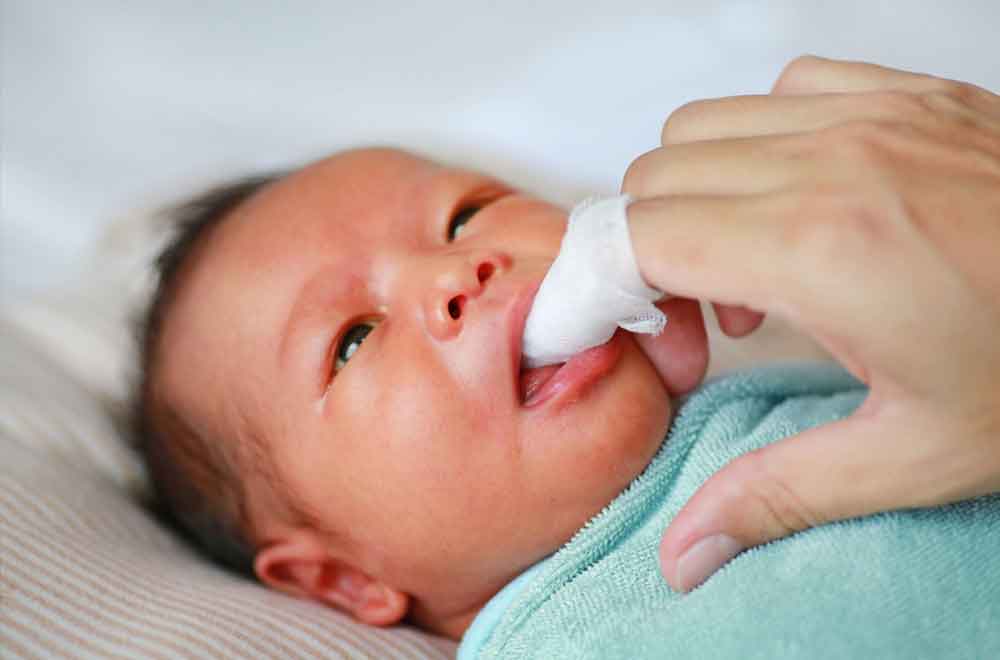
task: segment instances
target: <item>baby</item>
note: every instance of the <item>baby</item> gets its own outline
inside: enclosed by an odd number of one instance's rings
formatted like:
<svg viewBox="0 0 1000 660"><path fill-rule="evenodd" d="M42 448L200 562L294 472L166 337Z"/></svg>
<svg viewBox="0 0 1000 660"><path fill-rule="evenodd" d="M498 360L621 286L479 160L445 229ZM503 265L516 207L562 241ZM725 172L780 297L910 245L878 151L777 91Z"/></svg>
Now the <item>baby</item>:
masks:
<svg viewBox="0 0 1000 660"><path fill-rule="evenodd" d="M368 624L389 625L405 617L428 630L457 639L489 598L512 578L559 547L642 471L662 442L672 413L668 389L688 390L702 378L708 358L704 329L695 315L671 313L669 330L656 339L619 334L570 380L544 383L552 367L520 374L520 340L532 298L559 248L567 213L484 175L447 167L392 149L367 149L338 154L281 178L248 180L181 208L187 222L160 262L164 273L145 338L141 415L146 454L158 492L173 516L217 556L280 590L342 608Z"/></svg>
<svg viewBox="0 0 1000 660"><path fill-rule="evenodd" d="M996 628L1000 599L975 591L1000 582L1000 561L990 542L1000 530L1000 499L925 514L901 513L823 526L742 555L687 598L671 592L657 570L656 544L666 524L703 481L732 457L815 425L846 417L864 400L866 389L839 369L758 372L713 383L694 393L671 428L673 398L700 384L708 361L706 332L695 305L676 299L661 304L671 321L659 337L622 333L568 366L521 370L521 339L533 297L559 249L567 213L483 175L446 167L394 149L365 149L338 154L287 175L250 179L218 189L177 209L181 231L160 259L161 278L144 333L139 429L152 478L166 513L215 557L281 591L342 609L368 624L390 625L403 620L463 642L464 657L692 657L743 657L751 647L764 657L801 656L808 647L835 656L905 657L975 639L974 655L1000 644Z"/></svg>

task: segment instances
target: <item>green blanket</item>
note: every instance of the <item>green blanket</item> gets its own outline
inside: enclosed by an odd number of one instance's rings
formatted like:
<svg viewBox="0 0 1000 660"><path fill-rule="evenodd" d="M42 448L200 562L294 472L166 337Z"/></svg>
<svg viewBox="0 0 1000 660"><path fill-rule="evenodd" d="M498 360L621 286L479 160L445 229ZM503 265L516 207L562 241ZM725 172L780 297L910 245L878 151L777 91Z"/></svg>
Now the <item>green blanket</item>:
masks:
<svg viewBox="0 0 1000 660"><path fill-rule="evenodd" d="M657 548L664 529L701 483L734 457L812 426L843 418L859 406L868 391L840 369L816 365L769 368L736 375L705 385L682 406L666 442L641 476L565 545L489 606L463 642L460 658L506 658L1000 658L1000 495L945 507L894 512L822 526L743 553L688 596L671 591L658 571Z"/></svg>

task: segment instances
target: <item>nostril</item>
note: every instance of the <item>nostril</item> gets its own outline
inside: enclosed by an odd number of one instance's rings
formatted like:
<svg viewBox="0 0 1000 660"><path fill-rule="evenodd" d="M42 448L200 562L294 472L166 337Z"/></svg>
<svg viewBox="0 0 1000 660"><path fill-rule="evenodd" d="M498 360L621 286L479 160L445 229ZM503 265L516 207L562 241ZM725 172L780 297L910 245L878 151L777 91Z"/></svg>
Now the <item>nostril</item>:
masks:
<svg viewBox="0 0 1000 660"><path fill-rule="evenodd" d="M463 308L465 303L465 296L460 295L451 299L448 304L448 310L451 317L456 320L461 317Z"/></svg>
<svg viewBox="0 0 1000 660"><path fill-rule="evenodd" d="M478 279L480 284L484 283L493 275L494 271L494 265L488 262L485 262L478 267L477 272Z"/></svg>

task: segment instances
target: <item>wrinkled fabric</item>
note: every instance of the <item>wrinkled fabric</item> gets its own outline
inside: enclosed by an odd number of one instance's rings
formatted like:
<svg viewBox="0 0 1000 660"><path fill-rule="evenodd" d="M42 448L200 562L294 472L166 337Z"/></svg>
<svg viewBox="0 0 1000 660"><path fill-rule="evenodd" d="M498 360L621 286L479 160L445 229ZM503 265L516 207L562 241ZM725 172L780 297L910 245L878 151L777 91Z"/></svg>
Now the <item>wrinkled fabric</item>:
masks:
<svg viewBox="0 0 1000 660"><path fill-rule="evenodd" d="M758 369L709 383L693 394L680 410L666 441L645 471L616 499L530 575L490 624L476 647L463 643L460 658L770 658L1000 658L1000 496L988 496L949 506L884 513L820 526L742 553L687 596L672 591L660 575L657 550L663 531L701 484L733 458L806 429L846 417L862 403L868 390L835 366L798 366Z"/></svg>

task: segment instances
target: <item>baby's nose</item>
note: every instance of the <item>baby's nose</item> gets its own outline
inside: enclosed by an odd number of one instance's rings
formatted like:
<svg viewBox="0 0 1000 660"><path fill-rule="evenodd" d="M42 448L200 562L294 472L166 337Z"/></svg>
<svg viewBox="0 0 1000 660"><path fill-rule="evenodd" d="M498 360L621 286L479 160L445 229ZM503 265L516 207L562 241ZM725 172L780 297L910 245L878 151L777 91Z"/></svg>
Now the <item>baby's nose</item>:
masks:
<svg viewBox="0 0 1000 660"><path fill-rule="evenodd" d="M469 310L469 303L479 297L486 289L490 280L499 273L509 268L510 258L500 253L481 253L462 257L453 257L439 277L437 286L427 301L429 307L426 311L430 333L438 340L447 340L458 336L468 318Z"/></svg>

